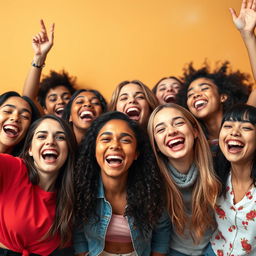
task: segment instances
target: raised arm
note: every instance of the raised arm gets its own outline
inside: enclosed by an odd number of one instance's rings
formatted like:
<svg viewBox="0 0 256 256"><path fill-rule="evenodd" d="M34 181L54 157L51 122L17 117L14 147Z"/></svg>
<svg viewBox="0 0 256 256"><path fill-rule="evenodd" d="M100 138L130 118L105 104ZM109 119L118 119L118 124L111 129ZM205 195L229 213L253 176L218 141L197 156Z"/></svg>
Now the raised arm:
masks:
<svg viewBox="0 0 256 256"><path fill-rule="evenodd" d="M234 24L238 30L239 30L245 45L248 53L252 71L255 82L256 80L256 38L254 30L255 30L256 22L256 0L242 0L242 2L241 7L239 15L237 15L234 9L230 7L230 10ZM251 105L256 106L256 90L255 85L251 93L247 102L247 104Z"/></svg>
<svg viewBox="0 0 256 256"><path fill-rule="evenodd" d="M34 56L32 62L31 67L27 76L23 89L23 95L29 97L33 100L35 100L38 93L41 74L48 52L49 52L53 45L54 35L54 24L52 24L50 28L49 37L43 20L40 20L41 30L38 34L33 37L32 42L32 47L34 52Z"/></svg>

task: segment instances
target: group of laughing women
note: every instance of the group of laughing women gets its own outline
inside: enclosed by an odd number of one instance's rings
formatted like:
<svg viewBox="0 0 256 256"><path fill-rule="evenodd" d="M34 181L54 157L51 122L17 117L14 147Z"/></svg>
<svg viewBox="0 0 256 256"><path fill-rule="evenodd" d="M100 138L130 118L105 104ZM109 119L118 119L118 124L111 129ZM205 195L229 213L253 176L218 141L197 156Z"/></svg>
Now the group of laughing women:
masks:
<svg viewBox="0 0 256 256"><path fill-rule="evenodd" d="M41 19L41 30L33 39L34 58L24 86L23 97L15 92L6 92L0 96L0 255L21 256L51 255L102 256L185 256L189 255L228 256L256 255L256 107L256 89L249 90L248 76L238 71L230 71L228 62L223 63L212 72L207 64L197 70L190 63L184 71L182 79L172 76L161 79L152 90L138 80L121 82L114 91L109 106L98 91L90 89L74 90L75 80L65 71L58 73L53 71L40 82L41 72L54 40L54 24L48 33ZM243 0L239 16L234 10L230 10L235 25L240 32L248 52L253 74L256 79L256 38L254 32L256 24L256 0Z"/></svg>

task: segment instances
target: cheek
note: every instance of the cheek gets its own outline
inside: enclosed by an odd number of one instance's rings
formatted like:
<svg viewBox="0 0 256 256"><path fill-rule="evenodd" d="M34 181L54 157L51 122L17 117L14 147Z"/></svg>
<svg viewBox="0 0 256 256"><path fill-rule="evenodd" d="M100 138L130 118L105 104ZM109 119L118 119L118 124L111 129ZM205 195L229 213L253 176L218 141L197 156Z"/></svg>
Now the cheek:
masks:
<svg viewBox="0 0 256 256"><path fill-rule="evenodd" d="M124 104L123 102L117 101L116 105L115 110L122 112L123 112L123 108Z"/></svg>

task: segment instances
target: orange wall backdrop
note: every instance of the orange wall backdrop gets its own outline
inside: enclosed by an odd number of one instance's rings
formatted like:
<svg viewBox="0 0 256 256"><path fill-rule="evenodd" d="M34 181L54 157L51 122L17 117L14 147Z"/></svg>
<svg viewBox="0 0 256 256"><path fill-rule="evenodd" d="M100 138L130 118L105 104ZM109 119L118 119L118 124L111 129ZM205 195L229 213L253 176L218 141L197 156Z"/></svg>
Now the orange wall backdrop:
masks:
<svg viewBox="0 0 256 256"><path fill-rule="evenodd" d="M229 60L232 64L233 68L250 73L250 66L246 51L238 31L234 28L228 8L233 7L239 12L241 0L101 0L45 0L41 1L23 0L13 0L9 1L2 1L0 12L1 21L0 25L1 37L0 43L1 55L0 65L1 79L0 93L10 90L22 91L22 87L33 56L31 44L32 36L40 30L39 22L40 18L44 19L48 29L51 22L55 22L55 42L54 46L49 54L43 74L48 74L50 69L59 70L64 69L77 78L77 82L80 88L92 88L100 90L105 97L109 100L113 90L118 83L124 80L139 79L151 88L162 76L181 75L184 64L193 61L197 67L207 58L212 65L219 60Z"/></svg>

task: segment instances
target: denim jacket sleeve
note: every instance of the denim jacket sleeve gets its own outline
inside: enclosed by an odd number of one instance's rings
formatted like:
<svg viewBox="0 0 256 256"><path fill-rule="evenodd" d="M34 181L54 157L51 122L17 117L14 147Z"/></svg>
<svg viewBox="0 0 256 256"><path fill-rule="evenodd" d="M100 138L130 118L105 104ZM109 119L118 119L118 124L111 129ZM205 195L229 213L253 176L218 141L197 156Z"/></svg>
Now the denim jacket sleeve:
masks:
<svg viewBox="0 0 256 256"><path fill-rule="evenodd" d="M154 229L152 234L151 247L151 251L160 253L165 254L168 252L169 248L171 233L171 224L169 216L165 210Z"/></svg>
<svg viewBox="0 0 256 256"><path fill-rule="evenodd" d="M85 236L83 227L81 228L76 228L73 235L73 244L76 255L77 253L88 252L89 248L88 249L88 244L87 240Z"/></svg>

